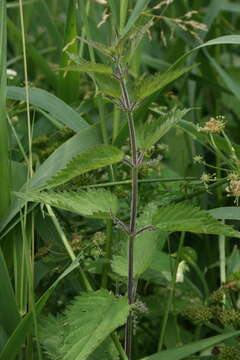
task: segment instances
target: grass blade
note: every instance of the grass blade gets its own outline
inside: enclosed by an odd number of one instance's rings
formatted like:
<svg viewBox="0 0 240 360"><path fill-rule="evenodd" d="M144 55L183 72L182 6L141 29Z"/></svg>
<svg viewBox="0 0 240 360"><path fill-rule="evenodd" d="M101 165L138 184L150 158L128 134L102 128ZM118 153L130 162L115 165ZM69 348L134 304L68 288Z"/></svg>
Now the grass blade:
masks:
<svg viewBox="0 0 240 360"><path fill-rule="evenodd" d="M69 0L68 3L67 19L66 19L64 39L64 47L67 46L70 53L77 55L78 53L78 48L76 39L77 35L77 24L76 9L75 4L76 4L75 0ZM60 72L59 76L58 87L58 96L64 100L65 102L70 103L77 99L78 94L79 82L79 74L72 72L65 74ZM71 65L71 59L69 64L69 58L67 54L63 48L60 60L60 67L62 68L67 66L67 65Z"/></svg>
<svg viewBox="0 0 240 360"><path fill-rule="evenodd" d="M6 75L6 59L7 55L6 44L6 1L2 0L0 6L0 47L1 51L0 60L0 94L1 92L0 101L0 161L1 165L0 188L0 220L6 212L9 206L10 202L10 165L8 152L9 148L8 139L8 128L6 116L6 88L7 84Z"/></svg>
<svg viewBox="0 0 240 360"><path fill-rule="evenodd" d="M57 97L50 93L45 90L36 88L29 88L30 104L38 107L43 110L47 111L54 118L70 128L77 132L88 128L89 126L85 120L72 108ZM15 100L24 101L26 97L25 94L25 89L23 88L11 86L7 88L7 98Z"/></svg>

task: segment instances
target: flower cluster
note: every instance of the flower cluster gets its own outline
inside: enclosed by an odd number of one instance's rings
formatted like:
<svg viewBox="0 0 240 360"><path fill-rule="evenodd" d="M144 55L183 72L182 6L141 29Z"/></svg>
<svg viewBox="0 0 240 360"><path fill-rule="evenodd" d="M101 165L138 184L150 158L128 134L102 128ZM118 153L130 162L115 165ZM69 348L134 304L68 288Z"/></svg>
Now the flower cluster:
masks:
<svg viewBox="0 0 240 360"><path fill-rule="evenodd" d="M235 197L235 201L234 201L238 206L240 194L240 177L236 174L233 173L228 176L229 181L230 179L228 186L226 187L226 191L227 191L229 196L231 196Z"/></svg>
<svg viewBox="0 0 240 360"><path fill-rule="evenodd" d="M220 133L225 127L225 117L220 115L219 116L213 117L211 117L209 121L207 121L203 127L198 127L198 131L206 132L211 134L216 133Z"/></svg>
<svg viewBox="0 0 240 360"><path fill-rule="evenodd" d="M216 179L216 178L215 174L208 174L204 172L203 172L200 178L200 179L203 183L206 189L208 189L208 183L211 182L215 181Z"/></svg>

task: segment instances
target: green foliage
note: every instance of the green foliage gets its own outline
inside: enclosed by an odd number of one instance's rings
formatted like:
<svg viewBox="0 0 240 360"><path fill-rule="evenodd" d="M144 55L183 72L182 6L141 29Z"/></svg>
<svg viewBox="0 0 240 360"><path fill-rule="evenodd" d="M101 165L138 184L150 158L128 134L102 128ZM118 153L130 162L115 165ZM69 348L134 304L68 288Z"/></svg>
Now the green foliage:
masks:
<svg viewBox="0 0 240 360"><path fill-rule="evenodd" d="M182 204L171 205L158 209L153 217L152 224L162 231L186 231L198 233L210 234L223 235L233 237L240 238L240 233L234 230L231 226L223 224L212 217L205 211L193 206L186 203L180 203Z"/></svg>
<svg viewBox="0 0 240 360"><path fill-rule="evenodd" d="M135 239L134 244L134 262L133 260L134 268L134 277L138 278L146 271L152 262L153 258L156 253L157 245L157 241L159 237L159 232L157 231L146 230L138 235ZM112 263L112 268L114 272L122 276L126 277L128 273L127 241L125 242L121 250L121 255L114 255ZM138 225L139 229L144 226L150 225L152 222L152 218L156 208L155 206L148 206L138 220Z"/></svg>
<svg viewBox="0 0 240 360"><path fill-rule="evenodd" d="M52 192L48 193L46 192L18 193L18 196L29 201L38 202L50 205L58 208L76 213L85 216L90 216L96 218L110 218L110 211L114 214L116 214L118 209L118 200L116 196L109 191L103 190L92 190L94 189L84 192L72 192L68 191L60 192Z"/></svg>
<svg viewBox="0 0 240 360"><path fill-rule="evenodd" d="M214 351L219 359L238 358L240 334L229 332L240 327L238 306L239 292L239 248L235 238L239 238L238 223L240 217L238 207L240 182L239 91L239 35L220 36L237 32L240 23L239 6L235 0L189 1L112 0L108 1L71 0L67 1L25 0L23 10L26 45L30 103L30 123L26 121L26 95L19 7L20 1L2 1L0 7L0 69L0 119L1 131L0 151L1 167L0 206L1 224L0 274L2 287L0 323L0 360L31 359L49 359L126 360L130 358L129 345L124 352L124 328L117 328L126 324L131 302L131 315L127 323L134 331L132 359L186 359L215 358ZM216 115L224 115L225 129L217 132L206 125L221 118ZM38 203L45 204L49 216L43 217ZM33 176L28 178L31 152L33 156ZM137 148L133 140L134 126L137 131ZM40 321L39 315L44 307L47 315ZM6 75L6 68L17 71L14 75ZM37 347L40 340L45 351L43 355ZM11 183L9 175L9 157L12 166ZM117 231L110 216L110 208L117 227ZM6 24L9 46L6 48ZM82 295L69 303L78 292ZM58 186L65 191L50 190ZM65 271L70 258L73 262ZM128 156L122 163L124 151ZM68 211L53 210L51 206ZM150 161L160 157L160 162ZM133 263L130 255L133 247ZM8 210L11 191L11 206Z"/></svg>
<svg viewBox="0 0 240 360"><path fill-rule="evenodd" d="M4 296L0 296L0 305L1 309L0 316L0 321L3 328L8 336L10 336L16 327L20 320L20 315L18 311L17 305L9 275L5 260L1 248L0 250L0 277L1 285Z"/></svg>
<svg viewBox="0 0 240 360"><path fill-rule="evenodd" d="M63 46L67 46L69 51L75 54L79 53L78 52L78 45L76 41L77 31L78 33L77 24L77 16L76 5L75 0L67 0L68 5L67 14L65 26ZM77 98L79 90L79 75L74 73L63 74L60 72L58 82L58 94L60 98L69 103L73 102ZM65 52L63 48L60 59L60 67L62 68L69 65L69 61L68 56Z"/></svg>
<svg viewBox="0 0 240 360"><path fill-rule="evenodd" d="M84 153L79 155L72 159L70 163L67 164L65 168L61 169L53 178L49 180L47 184L47 188L51 188L65 183L73 178L86 172L106 166L118 162L123 159L123 154L121 151L114 147L106 145L99 145Z"/></svg>
<svg viewBox="0 0 240 360"><path fill-rule="evenodd" d="M114 330L125 323L129 310L129 306L125 297L116 298L106 290L100 290L95 292L85 293L75 299L65 312L64 316L59 321L52 318L48 319L42 328L43 335L46 329L48 337L44 336L44 346L49 354L51 355L51 359L74 360L94 359L95 356L88 358L93 352L111 333ZM112 349L107 349L108 344L105 349L100 351L108 351Z"/></svg>
<svg viewBox="0 0 240 360"><path fill-rule="evenodd" d="M26 339L27 335L31 333L33 326L33 312L31 311L26 314L19 323L3 348L0 353L0 360L14 360L19 352ZM80 261L76 260L69 265L54 282L52 285L50 285L44 293L36 303L35 308L36 314L39 315L49 298L52 294L58 284L68 275L79 266L79 262Z"/></svg>
<svg viewBox="0 0 240 360"><path fill-rule="evenodd" d="M182 110L176 109L178 110L173 110L167 113L164 113L157 119L152 120L150 123L141 124L137 129L137 137L138 145L142 150L146 150L152 147L156 143L174 126L190 111L188 109Z"/></svg>
<svg viewBox="0 0 240 360"><path fill-rule="evenodd" d="M137 1L133 10L130 17L129 18L126 25L123 30L123 35L127 34L132 27L133 27L140 16L142 12L143 11L145 10L150 1L151 0L140 0L138 1Z"/></svg>
<svg viewBox="0 0 240 360"><path fill-rule="evenodd" d="M172 71L171 69L170 69L163 73L157 73L157 74L150 77L144 78L146 79L141 80L140 84L136 85L135 95L138 100L143 99L162 89L169 84L180 77L188 72L193 69L193 66L189 66L191 67L186 67L177 69Z"/></svg>
<svg viewBox="0 0 240 360"><path fill-rule="evenodd" d="M111 75L112 73L112 69L111 67L104 64L91 63L87 62L89 63L84 63L81 65L71 66L67 66L63 68L62 68L59 70L72 71L87 72L102 73Z"/></svg>
<svg viewBox="0 0 240 360"><path fill-rule="evenodd" d="M51 116L61 124L67 126L77 132L88 128L89 126L87 122L72 108L60 99L54 95L45 90L36 88L29 88L30 104L36 106L36 107L48 112ZM26 97L25 93L25 89L19 87L11 86L7 88L7 97L12 100L25 101Z"/></svg>
<svg viewBox="0 0 240 360"><path fill-rule="evenodd" d="M10 167L9 152L8 129L6 115L6 88L7 82L6 73L7 67L6 63L7 59L7 47L6 16L6 2L5 0L0 3L0 46L1 50L0 59L0 66L1 70L0 77L0 90L1 94L0 101L0 154L1 170L2 174L0 177L0 195L1 199L0 210L0 218L1 220L9 206L10 202Z"/></svg>
<svg viewBox="0 0 240 360"><path fill-rule="evenodd" d="M226 334L214 336L207 339L201 340L197 342L186 345L185 346L163 351L148 357L143 358L140 360L180 360L186 358L186 356L188 356L212 346L213 346L229 338L238 336L240 332L236 331L237 332L231 332Z"/></svg>

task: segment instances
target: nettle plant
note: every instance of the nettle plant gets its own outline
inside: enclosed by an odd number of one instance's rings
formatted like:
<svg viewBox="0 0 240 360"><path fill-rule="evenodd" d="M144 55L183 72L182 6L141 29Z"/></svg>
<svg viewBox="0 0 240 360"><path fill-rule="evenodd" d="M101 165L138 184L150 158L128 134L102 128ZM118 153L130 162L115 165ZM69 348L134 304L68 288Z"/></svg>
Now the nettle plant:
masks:
<svg viewBox="0 0 240 360"><path fill-rule="evenodd" d="M223 43L232 44L240 42L239 36L228 36L209 41L184 55L165 72L150 77L135 79L129 73L128 64L150 23L140 29L127 24L124 32L111 47L82 39L88 44L92 58L91 63L68 52L71 63L61 71L77 71L86 72L93 79L98 91L122 112L122 123L114 140L109 137L108 129L102 120L100 126L102 130L104 142L98 136L98 127L93 126L94 139L88 149L84 149L79 155L72 153L72 157L57 171L48 174L40 167L31 180L27 191L17 194L23 200L45 204L47 212L53 219L65 246L73 262L51 289L73 268L78 268L85 291L68 306L63 315L44 317L40 326L41 342L50 359L76 360L91 359L132 359L132 345L137 316L148 311L146 306L138 297L138 284L141 279L149 280L149 272L157 265L163 272L165 265L161 267L161 260L166 264L166 255L160 245L168 232L181 232L178 252L175 260L171 261L172 268L167 267L171 289L161 327L159 344L156 344L157 353L143 358L146 360L181 359L239 334L232 331L171 350L164 350L164 341L170 308L177 276L179 279L179 264L183 259L182 254L185 232L212 234L240 238L240 233L209 215L207 211L201 210L187 201L159 206L159 200L146 205L139 211L141 200L139 196L139 169L150 166L152 160L144 158L148 151L174 126L187 126L184 119L190 109L171 109L150 123L144 123L144 118L152 95L192 69L194 66L182 67L186 57L202 47ZM52 207L70 211L83 216L101 219L107 224L108 235L105 241L104 260L100 271L101 283L97 286L89 280L85 266L72 250L55 217ZM122 201L113 192L96 188L77 191L60 191L54 190L78 176L92 170L108 166L110 177L116 169L114 164L122 161L129 170L131 181L129 215L117 216ZM110 233L112 221L116 226L122 246L118 252L113 253ZM88 128L74 137L71 143L93 136ZM130 154L126 154L118 147L129 137ZM101 58L106 58L106 63L96 63L93 54L93 50L101 53ZM110 285L110 278L116 281L118 286ZM129 24L134 23L134 18L130 17ZM97 100L100 108L103 100ZM56 158L56 153L51 155L52 159ZM48 292L43 301L51 294Z"/></svg>

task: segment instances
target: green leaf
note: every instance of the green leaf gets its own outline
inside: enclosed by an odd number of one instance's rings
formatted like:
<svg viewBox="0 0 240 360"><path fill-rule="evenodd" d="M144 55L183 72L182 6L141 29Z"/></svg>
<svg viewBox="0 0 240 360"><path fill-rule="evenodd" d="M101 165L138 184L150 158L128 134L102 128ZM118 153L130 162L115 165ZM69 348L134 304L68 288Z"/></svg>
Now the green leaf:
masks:
<svg viewBox="0 0 240 360"><path fill-rule="evenodd" d="M130 17L127 22L126 26L124 27L122 36L126 35L129 31L134 25L142 13L146 8L150 0L138 0L132 12Z"/></svg>
<svg viewBox="0 0 240 360"><path fill-rule="evenodd" d="M113 54L113 49L110 47L105 46L104 44L87 39L86 39L82 37L78 36L77 38L85 43L99 51L105 55L111 57Z"/></svg>
<svg viewBox="0 0 240 360"><path fill-rule="evenodd" d="M102 64L94 64L98 66L94 68L96 69L99 68L100 70L99 65L100 65L101 69L105 68L109 72L102 71L94 72L93 70L93 63L86 62L87 61L71 53L68 53L69 58L76 64L80 67L84 67L89 68L88 74L91 78L94 82L95 81L98 86L100 90L103 94L115 97L119 97L121 96L121 92L120 88L119 81L111 76L110 67L106 65Z"/></svg>
<svg viewBox="0 0 240 360"><path fill-rule="evenodd" d="M134 272L134 277L138 277L147 270L151 263L156 252L157 242L159 235L159 231L152 231L146 230L137 236L134 241L134 262L133 260L134 267L133 274ZM128 250L127 242L126 240L123 247L120 255L114 255L112 262L112 268L114 272L122 276L126 277L128 274L128 258L127 254ZM154 205L150 204L145 210L138 220L138 229L148 225L152 224L152 217L157 209Z"/></svg>
<svg viewBox="0 0 240 360"><path fill-rule="evenodd" d="M0 280L1 286L0 307L0 323L4 330L6 334L10 335L14 330L21 319L16 302L9 274L5 261L1 248L0 249Z"/></svg>
<svg viewBox="0 0 240 360"><path fill-rule="evenodd" d="M51 193L43 192L37 192L17 193L18 196L24 199L29 201L38 202L46 204L62 209L76 213L85 216L90 216L96 218L110 218L110 209L113 214L116 214L118 209L118 200L116 196L109 191L105 190L97 190L93 189L88 191L74 192L70 192L66 191L62 192L49 192Z"/></svg>
<svg viewBox="0 0 240 360"><path fill-rule="evenodd" d="M85 173L89 171L103 167L118 162L123 159L123 154L120 150L115 147L102 144L93 148L86 152L77 156L61 170L51 179L48 182L46 186L48 188L55 187L59 185L63 184L75 177Z"/></svg>
<svg viewBox="0 0 240 360"><path fill-rule="evenodd" d="M40 319L39 330L40 341L46 353L50 359L56 359L59 353L59 349L62 345L64 341L64 338L67 333L67 328L65 332L65 327L63 326L64 322L64 316L59 316L55 317L52 315ZM96 360L100 359L109 360L119 360L118 352L115 347L111 339L107 338L88 358L90 360Z"/></svg>
<svg viewBox="0 0 240 360"><path fill-rule="evenodd" d="M141 80L140 84L136 86L136 98L139 99L144 99L144 98L149 96L155 92L158 91L184 74L190 71L195 65L193 66L186 67L182 68L179 68L175 70L168 69L166 72L162 73L158 73L150 77L144 78L146 79Z"/></svg>
<svg viewBox="0 0 240 360"><path fill-rule="evenodd" d="M212 209L207 212L213 217L217 219L226 220L224 219L231 220L240 220L240 208L238 207L221 207L213 209Z"/></svg>
<svg viewBox="0 0 240 360"><path fill-rule="evenodd" d="M105 95L113 96L114 97L118 98L121 96L121 92L120 88L119 81L114 78L102 73L95 73L94 76L94 78L96 82L99 87L99 90Z"/></svg>
<svg viewBox="0 0 240 360"><path fill-rule="evenodd" d="M67 126L77 132L84 129L90 127L88 123L72 108L57 97L50 93L45 90L37 88L29 88L30 104L38 107L41 109L46 111L62 124ZM7 97L14 100L25 101L26 99L25 88L12 86L7 88Z"/></svg>
<svg viewBox="0 0 240 360"><path fill-rule="evenodd" d="M18 354L21 348L24 344L26 338L29 333L30 335L33 325L33 313L29 311L22 319L10 337L2 350L0 354L0 360L15 360L16 355ZM59 283L65 277L79 266L79 260L75 260L77 261L72 262L69 266L57 279L45 292L37 302L35 306L35 310L37 315L39 315L53 291Z"/></svg>
<svg viewBox="0 0 240 360"><path fill-rule="evenodd" d="M71 66L67 66L63 68L60 68L60 70L70 71L89 72L103 73L111 75L113 72L111 67L107 65L98 63L84 63L81 65Z"/></svg>
<svg viewBox="0 0 240 360"><path fill-rule="evenodd" d="M88 359L95 349L117 328L125 323L130 309L128 302L126 297L117 298L111 294L106 290L98 290L100 291L85 293L75 299L72 305L68 307L62 320L64 335L62 338L62 344L58 346L58 356L63 360L83 360ZM54 336L55 332L51 335Z"/></svg>
<svg viewBox="0 0 240 360"><path fill-rule="evenodd" d="M215 58L211 57L207 52L206 55L216 70L219 74L223 81L227 87L235 96L239 101L240 99L240 83L236 81L237 80L233 78L213 59Z"/></svg>
<svg viewBox="0 0 240 360"><path fill-rule="evenodd" d="M49 180L57 173L62 169L75 157L80 154L82 154L94 147L102 142L99 132L98 128L96 126L92 126L80 132L68 140L64 143L51 154L48 159L45 160L43 164L40 165L31 179L28 185L28 190L30 191L40 187L44 187ZM0 224L0 231L2 231L25 204L25 201L15 197L13 197L12 204L10 209L6 216ZM26 183L19 191L26 192ZM19 217L16 221L16 224L19 220ZM6 230L7 233L11 227Z"/></svg>
<svg viewBox="0 0 240 360"><path fill-rule="evenodd" d="M158 209L155 216L153 216L153 225L160 229L164 231L187 231L196 233L200 233L222 235L240 238L240 232L234 230L231 226L225 225L215 219L209 215L207 211L201 210L198 208L191 205L184 203L180 203L182 204L171 205Z"/></svg>
<svg viewBox="0 0 240 360"><path fill-rule="evenodd" d="M45 81L55 89L57 88L57 78L55 74L49 65L47 61L43 55L32 45L30 41L27 41L26 46L27 53L28 57L34 64L39 71L40 68L42 72L45 76ZM18 26L16 26L14 22L8 17L7 19L7 23L8 37L10 41L12 44L19 43L19 44L22 42L21 33Z"/></svg>
<svg viewBox="0 0 240 360"><path fill-rule="evenodd" d="M65 26L64 33L64 47L68 45L68 50L75 54L78 54L78 45L76 39L78 31L77 20L77 15L76 4L75 0L67 0L67 9ZM65 74L61 73L59 74L57 94L60 98L69 103L73 102L78 100L79 90L79 74L71 73ZM63 48L60 56L60 60L59 64L61 68L67 66L69 63L68 55L66 53Z"/></svg>
<svg viewBox="0 0 240 360"><path fill-rule="evenodd" d="M0 221L10 206L10 193L11 189L10 184L10 170L9 147L9 132L6 115L6 96L7 80L6 76L7 68L6 64L7 60L7 42L6 19L6 1L2 0L0 6L0 50L1 48L0 57L0 94L1 92L0 101L0 161L1 165L0 188Z"/></svg>
<svg viewBox="0 0 240 360"><path fill-rule="evenodd" d="M227 339L238 336L240 333L240 331L236 331L234 332L233 332L221 335L214 336L207 339L201 340L200 341L185 345L186 346L178 347L173 349L162 351L153 355L146 357L145 357L140 360L179 360L184 359L188 356L212 346L222 342Z"/></svg>
<svg viewBox="0 0 240 360"><path fill-rule="evenodd" d="M173 110L167 113L163 113L158 119L154 119L151 123L145 123L140 125L137 129L137 137L138 145L141 149L146 150L152 146L162 137L174 126L189 112L189 109L180 110L179 109Z"/></svg>
<svg viewBox="0 0 240 360"><path fill-rule="evenodd" d="M209 46L225 44L239 45L240 43L240 35L225 35L227 36L222 36L208 41L192 49L180 57L169 69L169 71L174 71L178 69L179 67L186 59L188 57L195 51L202 48Z"/></svg>

